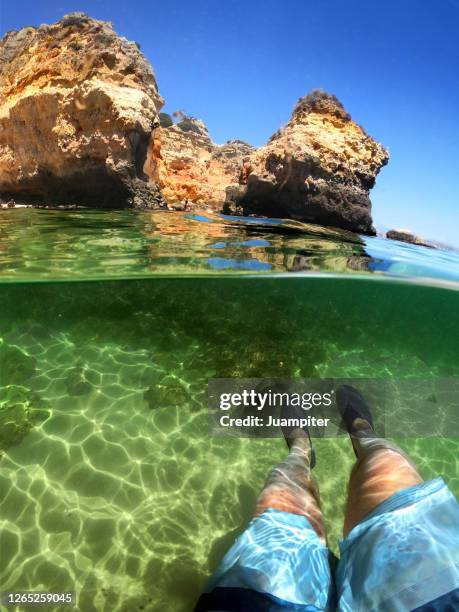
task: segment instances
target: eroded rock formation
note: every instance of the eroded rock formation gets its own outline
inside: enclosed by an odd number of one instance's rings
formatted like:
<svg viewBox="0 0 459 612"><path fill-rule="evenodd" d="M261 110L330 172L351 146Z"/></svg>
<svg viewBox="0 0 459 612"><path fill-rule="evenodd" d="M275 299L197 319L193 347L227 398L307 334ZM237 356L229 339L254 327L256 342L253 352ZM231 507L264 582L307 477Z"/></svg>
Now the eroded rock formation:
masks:
<svg viewBox="0 0 459 612"><path fill-rule="evenodd" d="M92 19L81 13L72 13L52 26L28 27L7 34L0 42L0 197L6 206L18 201L36 204L74 204L101 207L122 207L153 208L186 203L239 213L291 218L373 234L369 192L381 167L388 161L388 152L353 121L336 98L318 89L299 101L288 124L274 134L265 146L255 149L243 141L232 140L223 145L213 144L203 121L184 116L175 124L169 115L159 112L163 104L152 68L140 52L138 45L116 35L110 24Z"/></svg>
<svg viewBox="0 0 459 612"><path fill-rule="evenodd" d="M0 43L0 192L2 196L35 203L58 204L74 203L100 207L136 206L141 208L165 205L156 183L147 180L143 168L152 130L159 124L158 113L163 103L152 69L139 50L137 45L115 34L110 24L92 19L81 13L73 13L51 26L29 27L7 33Z"/></svg>
<svg viewBox="0 0 459 612"><path fill-rule="evenodd" d="M255 150L252 146L240 140L232 140L223 145L217 145L212 142L205 124L199 119L185 117L176 124L169 121L163 113L162 126L154 135L151 142L145 171L152 180L158 182L166 199L170 204L186 202L220 208L225 201L227 186L237 181L242 168L243 158Z"/></svg>
<svg viewBox="0 0 459 612"><path fill-rule="evenodd" d="M256 150L245 163L237 186L231 186L227 191L227 201L241 206L245 214L261 214L277 217L287 217L368 234L375 234L372 222L369 190L374 186L376 175L388 160L388 152L352 120L337 98L320 90L314 90L298 102L288 123L271 137L266 145Z"/></svg>

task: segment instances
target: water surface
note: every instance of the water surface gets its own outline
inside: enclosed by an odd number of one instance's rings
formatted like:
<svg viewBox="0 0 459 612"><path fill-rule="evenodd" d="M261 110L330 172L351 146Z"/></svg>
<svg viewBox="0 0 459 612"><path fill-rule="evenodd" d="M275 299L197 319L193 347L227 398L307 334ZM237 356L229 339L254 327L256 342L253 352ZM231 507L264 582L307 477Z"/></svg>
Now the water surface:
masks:
<svg viewBox="0 0 459 612"><path fill-rule="evenodd" d="M349 232L287 220L247 217L233 217L208 213L198 214L156 211L141 213L129 211L83 210L12 209L0 211L0 282L27 282L67 280L146 278L161 276L234 275L296 273L370 273L374 277L387 276L436 282L459 282L459 254L453 251L435 250L380 238L360 236Z"/></svg>

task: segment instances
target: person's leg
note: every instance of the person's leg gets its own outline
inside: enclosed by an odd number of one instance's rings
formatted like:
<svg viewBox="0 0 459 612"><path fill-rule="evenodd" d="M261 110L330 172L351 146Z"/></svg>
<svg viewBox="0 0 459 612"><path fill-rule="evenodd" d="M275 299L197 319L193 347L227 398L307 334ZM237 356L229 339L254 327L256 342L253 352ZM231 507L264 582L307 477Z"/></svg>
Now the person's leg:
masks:
<svg viewBox="0 0 459 612"><path fill-rule="evenodd" d="M423 481L415 466L407 456L395 445L382 438L372 437L353 437L352 441L357 456L357 460L352 471L349 483L348 497L345 515L343 532L345 536L380 504L398 491L418 484Z"/></svg>
<svg viewBox="0 0 459 612"><path fill-rule="evenodd" d="M335 610L335 592L330 565L330 552L325 544L324 526L320 509L317 485L311 473L314 456L307 431L299 430L287 431L283 430L290 451L286 459L271 471L256 504L255 515L245 531L236 540L219 564L197 604L196 611L203 612L209 610L290 610L295 607L327 611Z"/></svg>
<svg viewBox="0 0 459 612"><path fill-rule="evenodd" d="M378 506L397 492L412 486L419 484L423 481L411 459L396 445L383 438L378 437L374 429L373 420L370 409L360 392L349 385L344 385L337 390L338 407L352 442L357 459L352 471L349 482L347 503L343 531L345 536Z"/></svg>
<svg viewBox="0 0 459 612"><path fill-rule="evenodd" d="M290 452L286 459L271 471L256 504L255 516L259 516L266 510L270 508L303 516L307 518L323 543L325 543L325 531L322 513L320 507L318 486L311 470L311 445L308 437L299 437L294 439L291 445Z"/></svg>
<svg viewBox="0 0 459 612"><path fill-rule="evenodd" d="M400 609L407 610L454 609L459 599L459 505L443 480L439 478L424 482L409 457L397 446L376 436L369 407L358 391L349 387L342 387L337 391L338 406L352 441L358 459L350 479L348 504L344 528L345 537L340 543L340 558L336 572L337 606L339 610L379 610Z"/></svg>

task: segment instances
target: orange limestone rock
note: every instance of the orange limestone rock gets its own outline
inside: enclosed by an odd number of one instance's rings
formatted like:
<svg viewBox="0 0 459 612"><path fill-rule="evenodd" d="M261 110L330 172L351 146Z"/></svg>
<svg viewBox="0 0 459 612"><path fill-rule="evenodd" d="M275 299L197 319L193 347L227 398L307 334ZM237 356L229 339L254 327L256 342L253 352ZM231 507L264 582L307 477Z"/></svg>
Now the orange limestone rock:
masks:
<svg viewBox="0 0 459 612"><path fill-rule="evenodd" d="M184 117L174 125L167 115L162 114L165 118L160 129L156 131L151 141L147 160L144 170L151 180L158 182L165 198L172 206L177 203L200 204L220 209L226 199L225 191L227 186L238 181L244 157L255 151L252 146L240 140L232 140L223 145L217 145L212 142L205 124L199 119Z"/></svg>
<svg viewBox="0 0 459 612"><path fill-rule="evenodd" d="M314 90L298 102L288 123L271 137L266 145L256 150L244 163L238 186L233 186L227 190L227 205L240 206L245 214L257 214L298 219L303 221L342 228L366 234L376 234L372 222L369 192L379 171L388 161L388 153L384 147L372 139L346 112L337 98L320 90Z"/></svg>
<svg viewBox="0 0 459 612"><path fill-rule="evenodd" d="M118 36L109 23L95 20L82 13L72 13L51 26L29 27L6 34L0 41L0 201L50 205L73 204L96 207L183 208L194 205L230 212L289 218L370 234L374 233L369 195L379 171L388 161L388 152L352 120L336 97L316 89L298 102L288 123L271 137L266 145L257 149L240 140L231 140L223 145L214 145L203 121L180 114L177 122L160 110L163 104L152 68L141 53L137 44Z"/></svg>
<svg viewBox="0 0 459 612"><path fill-rule="evenodd" d="M33 203L58 204L75 203L98 207L125 207L152 208L165 205L157 185L147 180L143 168L152 130L159 124L158 113L163 103L152 69L139 50L138 45L116 35L110 24L92 19L81 13L73 13L51 26L29 27L7 33L0 42L0 196Z"/></svg>

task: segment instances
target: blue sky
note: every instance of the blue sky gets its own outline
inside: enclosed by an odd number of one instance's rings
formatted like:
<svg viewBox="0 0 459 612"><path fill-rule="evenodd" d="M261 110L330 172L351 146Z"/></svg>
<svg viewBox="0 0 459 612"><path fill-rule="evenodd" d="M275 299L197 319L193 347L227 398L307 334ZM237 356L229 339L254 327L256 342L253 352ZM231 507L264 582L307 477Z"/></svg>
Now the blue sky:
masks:
<svg viewBox="0 0 459 612"><path fill-rule="evenodd" d="M215 142L222 142L231 138L242 138L256 145L262 144L289 117L295 101L314 87L321 87L338 96L351 114L370 134L389 148L391 155L389 165L382 170L372 194L374 218L377 224L392 227L407 227L427 237L459 245L459 201L457 184L459 171L459 0L231 0L219 1L93 0L15 0L0 0L0 28L2 32L28 25L54 22L67 12L80 10L98 18L112 21L118 33L138 42L154 67L167 112L182 109L205 120Z"/></svg>

